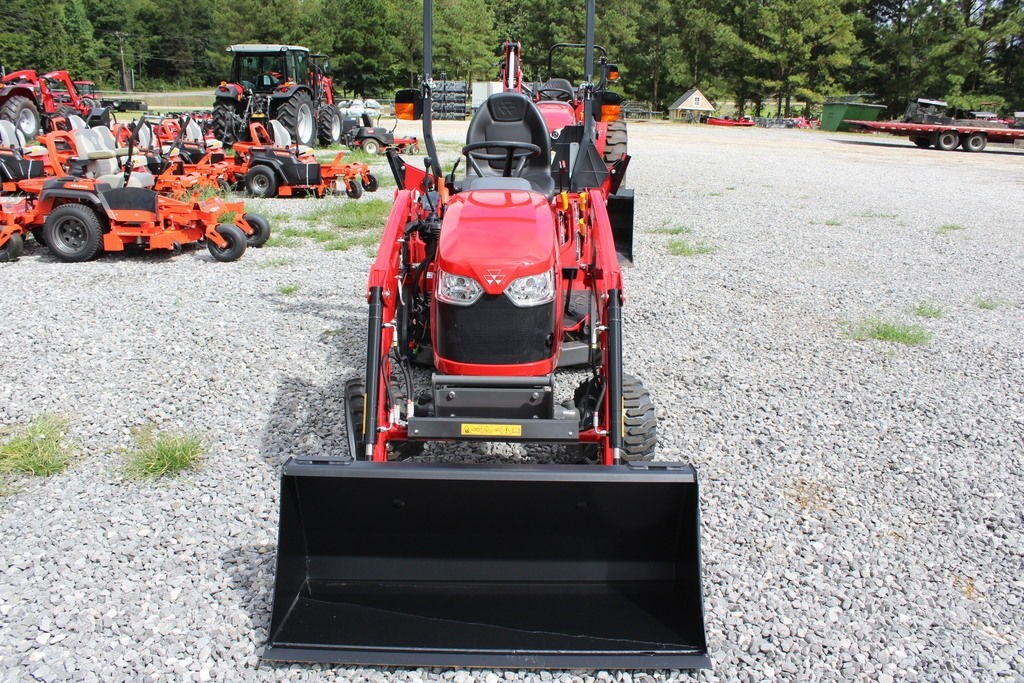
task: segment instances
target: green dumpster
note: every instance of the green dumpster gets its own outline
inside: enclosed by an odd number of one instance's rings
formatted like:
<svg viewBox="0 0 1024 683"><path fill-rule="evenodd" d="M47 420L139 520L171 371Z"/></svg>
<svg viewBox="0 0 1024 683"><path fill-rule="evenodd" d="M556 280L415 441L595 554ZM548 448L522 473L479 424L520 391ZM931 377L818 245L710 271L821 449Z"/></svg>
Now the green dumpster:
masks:
<svg viewBox="0 0 1024 683"><path fill-rule="evenodd" d="M849 131L852 127L842 122L846 119L875 121L887 108L883 105L860 103L833 102L824 104L821 120L821 129L827 131Z"/></svg>

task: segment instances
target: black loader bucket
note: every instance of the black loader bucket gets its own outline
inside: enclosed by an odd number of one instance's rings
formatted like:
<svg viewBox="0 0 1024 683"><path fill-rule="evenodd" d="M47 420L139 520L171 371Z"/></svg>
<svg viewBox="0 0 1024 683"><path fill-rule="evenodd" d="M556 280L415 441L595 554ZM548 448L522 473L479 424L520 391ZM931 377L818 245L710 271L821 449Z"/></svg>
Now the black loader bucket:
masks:
<svg viewBox="0 0 1024 683"><path fill-rule="evenodd" d="M688 466L497 466L288 460L283 471L277 572L267 660L405 666L588 668L708 668L700 577L698 490L694 469Z"/></svg>

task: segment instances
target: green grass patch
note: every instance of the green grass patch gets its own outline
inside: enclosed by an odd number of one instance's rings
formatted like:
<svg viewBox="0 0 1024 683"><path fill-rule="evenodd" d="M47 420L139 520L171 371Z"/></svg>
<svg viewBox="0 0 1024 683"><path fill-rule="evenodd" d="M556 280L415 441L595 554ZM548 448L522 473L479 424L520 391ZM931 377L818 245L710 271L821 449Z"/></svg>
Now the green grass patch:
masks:
<svg viewBox="0 0 1024 683"><path fill-rule="evenodd" d="M333 203L318 207L311 212L297 217L302 221L315 224L318 228L331 228L341 231L359 231L383 227L390 212L392 202L380 199L372 199L367 201L349 201L342 203Z"/></svg>
<svg viewBox="0 0 1024 683"><path fill-rule="evenodd" d="M715 246L702 241L676 240L670 240L667 244L668 251L671 255L688 257L712 253L717 250Z"/></svg>
<svg viewBox="0 0 1024 683"><path fill-rule="evenodd" d="M301 286L297 284L290 284L279 286L277 291L281 294L286 295L291 295L297 293L301 288Z"/></svg>
<svg viewBox="0 0 1024 683"><path fill-rule="evenodd" d="M295 258L281 256L267 259L259 263L257 267L264 268L273 268L289 266L295 262Z"/></svg>
<svg viewBox="0 0 1024 683"><path fill-rule="evenodd" d="M723 192L712 192L707 196L715 197L719 197L723 196Z"/></svg>
<svg viewBox="0 0 1024 683"><path fill-rule="evenodd" d="M911 345L922 345L930 341L932 337L931 333L919 325L889 322L878 319L868 319L854 326L851 331L853 338L859 341L874 340Z"/></svg>
<svg viewBox="0 0 1024 683"><path fill-rule="evenodd" d="M0 429L0 471L0 490L7 491L14 490L8 486L11 477L24 475L45 476L61 472L69 465L73 451L72 447L65 438L67 423L66 419L51 415L42 415L25 425Z"/></svg>
<svg viewBox="0 0 1024 683"><path fill-rule="evenodd" d="M266 247L271 247L294 248L299 246L301 242L297 237L285 235L275 235L269 239L265 244Z"/></svg>
<svg viewBox="0 0 1024 683"><path fill-rule="evenodd" d="M655 233L671 235L677 235L688 234L692 232L692 228L685 226L662 226L654 230Z"/></svg>
<svg viewBox="0 0 1024 683"><path fill-rule="evenodd" d="M867 212L865 213L856 214L858 217L872 219L893 219L898 218L898 214L886 213Z"/></svg>
<svg viewBox="0 0 1024 683"><path fill-rule="evenodd" d="M957 231L961 231L965 228L959 224L949 224L945 224L937 228L936 232L940 234L944 234Z"/></svg>
<svg viewBox="0 0 1024 683"><path fill-rule="evenodd" d="M204 453L204 447L201 437L192 434L169 432L158 432L152 427L145 427L134 431L135 447L126 454L126 473L133 478L154 478L176 474L184 470L195 468Z"/></svg>
<svg viewBox="0 0 1024 683"><path fill-rule="evenodd" d="M992 299L984 298L980 298L976 300L976 305L980 308L984 310L994 310L1000 305L998 301Z"/></svg>
<svg viewBox="0 0 1024 683"><path fill-rule="evenodd" d="M351 236L325 243L323 247L325 251L346 251L354 247L375 247L379 242L381 236L377 233L369 233L365 234ZM375 250L370 255L375 255Z"/></svg>
<svg viewBox="0 0 1024 683"><path fill-rule="evenodd" d="M932 319L937 319L943 317L944 313L943 309L937 305L925 302L918 305L913 309L914 313L919 316Z"/></svg>
<svg viewBox="0 0 1024 683"><path fill-rule="evenodd" d="M823 224L830 227L837 227L842 225L842 222L836 219L827 219Z"/></svg>

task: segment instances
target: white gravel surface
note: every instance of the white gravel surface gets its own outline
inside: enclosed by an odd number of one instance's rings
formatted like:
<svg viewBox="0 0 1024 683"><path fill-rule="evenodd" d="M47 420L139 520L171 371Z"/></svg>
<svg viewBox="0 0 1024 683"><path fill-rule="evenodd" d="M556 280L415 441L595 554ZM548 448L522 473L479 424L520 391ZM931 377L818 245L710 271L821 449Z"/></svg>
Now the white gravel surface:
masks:
<svg viewBox="0 0 1024 683"><path fill-rule="evenodd" d="M0 499L0 679L19 681L261 680L646 681L695 678L710 681L824 680L847 681L1024 680L1024 242L1020 210L1024 192L1024 153L996 145L982 155L917 149L906 140L786 130L741 130L631 123L629 184L637 189L637 266L627 272L626 368L645 379L658 406L661 455L693 461L701 474L705 603L712 672L567 672L340 669L260 664L267 633L275 554L279 465L290 454L343 454L346 449L340 389L364 359L366 251L327 252L312 242L250 251L236 264L213 263L203 249L172 255L110 256L79 265L58 263L37 247L0 271L5 300L0 425L20 424L46 412L67 415L79 455L70 469L51 478L22 480L20 492ZM156 484L125 479L121 463L133 427L146 424L204 434L209 449L200 470ZM923 325L934 337L923 347L851 339L846 328L871 317ZM668 255L667 243L680 238L714 245L715 252L686 258ZM308 211L313 200L271 200L257 208L272 216ZM942 307L944 317L926 320L911 310L923 302ZM438 122L440 137L457 141L464 126ZM657 232L672 227L691 228L684 236Z"/></svg>

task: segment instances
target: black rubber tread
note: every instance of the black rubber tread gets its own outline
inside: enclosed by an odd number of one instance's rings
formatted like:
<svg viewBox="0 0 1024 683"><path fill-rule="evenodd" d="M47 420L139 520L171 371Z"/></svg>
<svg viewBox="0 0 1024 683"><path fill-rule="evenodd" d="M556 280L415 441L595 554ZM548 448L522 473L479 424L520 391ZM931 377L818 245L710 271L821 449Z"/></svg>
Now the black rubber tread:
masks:
<svg viewBox="0 0 1024 683"><path fill-rule="evenodd" d="M932 145L932 141L930 136L915 136L910 139L916 146L920 148L928 148Z"/></svg>
<svg viewBox="0 0 1024 683"><path fill-rule="evenodd" d="M31 144L41 131L41 126L42 122L40 113L35 103L29 98L22 96L11 96L0 108L0 119L8 120L17 126L18 118L22 110L26 108L31 109L34 113L36 121L36 130L30 134L23 131L27 143Z"/></svg>
<svg viewBox="0 0 1024 683"><path fill-rule="evenodd" d="M654 405L647 390L639 378L623 372L623 409L624 413L623 452L622 456L624 461L648 461L654 458L657 441L657 419Z"/></svg>
<svg viewBox="0 0 1024 683"><path fill-rule="evenodd" d="M365 382L360 379L347 382L345 388L345 407L352 429L355 433L349 435L350 445L354 443L354 449L351 454L352 460L366 460L363 447L363 417L365 410Z"/></svg>
<svg viewBox="0 0 1024 683"><path fill-rule="evenodd" d="M366 177L361 180L362 189L367 192L376 192L379 188L379 181L377 177L370 172Z"/></svg>
<svg viewBox="0 0 1024 683"><path fill-rule="evenodd" d="M299 145L312 146L316 143L317 127L317 117L312 100L306 91L300 90L287 100L278 106L274 117L284 125L291 134L293 141ZM298 128L299 113L304 107L308 107L312 122L309 139L300 139Z"/></svg>
<svg viewBox="0 0 1024 683"><path fill-rule="evenodd" d="M363 141L361 147L365 153L376 155L383 149L383 145L377 140L373 138L368 138Z"/></svg>
<svg viewBox="0 0 1024 683"><path fill-rule="evenodd" d="M352 181L346 185L346 194L349 198L356 199L360 198L363 193L363 189L361 183L357 181Z"/></svg>
<svg viewBox="0 0 1024 683"><path fill-rule="evenodd" d="M53 210L44 223L44 241L51 252L60 260L67 262L81 262L90 260L101 254L103 229L99 218L93 209L83 204L72 203L61 205ZM83 232L83 238L80 244L71 245L60 233L61 226L72 221L78 222Z"/></svg>
<svg viewBox="0 0 1024 683"><path fill-rule="evenodd" d="M225 262L235 261L243 255L247 246L247 237L241 229L232 224L222 224L217 226L216 230L228 243L226 247L222 249L211 241L207 241L207 247L213 258L218 261Z"/></svg>
<svg viewBox="0 0 1024 683"><path fill-rule="evenodd" d="M246 175L244 182L247 194L252 197L265 198L272 198L277 196L278 186L278 182L275 172L270 167L259 165L251 168ZM265 185L261 184L263 182L267 183Z"/></svg>
<svg viewBox="0 0 1024 683"><path fill-rule="evenodd" d="M269 221L260 214L250 213L245 213L242 218L250 225L254 234L247 236L247 243L249 247L255 248L259 248L263 246L271 236L271 229Z"/></svg>
<svg viewBox="0 0 1024 683"><path fill-rule="evenodd" d="M214 104L212 121L212 125L214 137L222 142L225 146L229 146L240 139L235 128L235 121L236 113L234 104L228 101L218 100Z"/></svg>
<svg viewBox="0 0 1024 683"><path fill-rule="evenodd" d="M949 151L957 148L960 144L959 134L955 131L942 131L937 134L935 145L936 148L945 151Z"/></svg>
<svg viewBox="0 0 1024 683"><path fill-rule="evenodd" d="M7 240L0 248L0 262L12 262L17 260L23 252L23 236L19 233L12 233Z"/></svg>
<svg viewBox="0 0 1024 683"><path fill-rule="evenodd" d="M984 150L987 145L987 136L983 133L977 132L975 133L971 133L961 137L961 145L964 151L971 152L980 152Z"/></svg>
<svg viewBox="0 0 1024 683"><path fill-rule="evenodd" d="M340 143L341 116L337 108L332 105L325 104L321 106L318 116L318 139L321 145L329 146Z"/></svg>
<svg viewBox="0 0 1024 683"><path fill-rule="evenodd" d="M608 123L604 155L604 159L607 164L611 164L619 160L623 154L628 153L628 134L626 120L619 120Z"/></svg>

